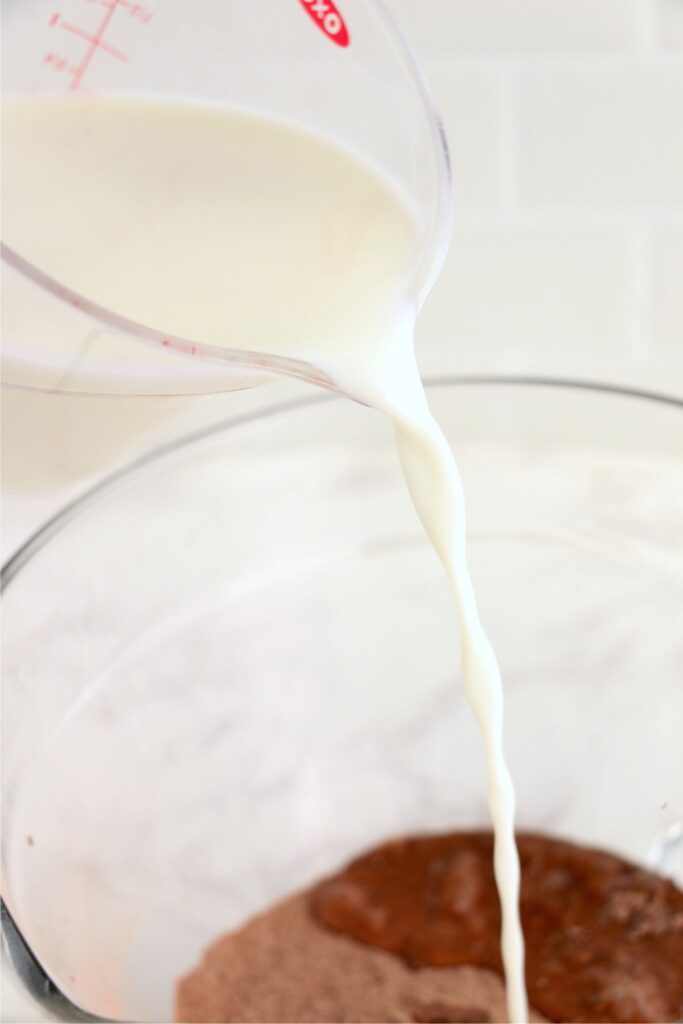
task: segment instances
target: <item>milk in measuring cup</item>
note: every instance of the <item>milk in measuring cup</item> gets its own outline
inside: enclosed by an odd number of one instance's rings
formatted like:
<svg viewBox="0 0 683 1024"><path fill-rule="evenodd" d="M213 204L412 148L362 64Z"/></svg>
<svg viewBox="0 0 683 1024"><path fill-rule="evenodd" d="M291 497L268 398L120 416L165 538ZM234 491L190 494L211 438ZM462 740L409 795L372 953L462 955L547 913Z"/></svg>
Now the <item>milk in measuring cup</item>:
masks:
<svg viewBox="0 0 683 1024"><path fill-rule="evenodd" d="M518 913L519 867L514 840L514 795L502 748L502 685L495 655L480 623L465 551L465 507L458 469L446 441L430 413L414 358L412 278L420 259L417 227L412 211L396 187L351 152L288 124L223 110L151 102L71 97L58 100L22 100L9 103L5 112L5 235L10 245L33 264L74 291L126 317L202 343L285 355L314 363L347 394L392 417L400 460L414 505L452 584L462 636L462 674L487 747L490 808L495 830L495 870L503 911L502 942L511 1021L526 1021L522 936Z"/></svg>

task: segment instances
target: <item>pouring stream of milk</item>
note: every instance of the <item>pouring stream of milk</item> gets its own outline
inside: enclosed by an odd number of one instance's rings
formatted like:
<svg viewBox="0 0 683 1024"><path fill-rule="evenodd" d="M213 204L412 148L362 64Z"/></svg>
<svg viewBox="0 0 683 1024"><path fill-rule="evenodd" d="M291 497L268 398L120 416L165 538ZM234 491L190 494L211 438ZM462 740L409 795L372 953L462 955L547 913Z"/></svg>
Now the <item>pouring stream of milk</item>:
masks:
<svg viewBox="0 0 683 1024"><path fill-rule="evenodd" d="M406 300L420 255L416 222L399 190L353 154L335 144L282 122L224 110L135 100L72 97L7 101L3 114L5 240L26 259L74 291L130 319L202 343L284 355L315 364L348 395L392 417L399 456L415 508L453 586L462 634L462 676L487 747L489 804L495 832L495 871L502 907L502 944L510 1018L516 1024L527 1020L523 941L519 918L519 865L514 838L514 794L502 747L503 689L496 657L481 624L466 558L466 522L462 485L454 457L428 407L413 352L414 311Z"/></svg>
<svg viewBox="0 0 683 1024"><path fill-rule="evenodd" d="M501 943L506 982L509 1019L514 1024L529 1020L524 974L524 942L519 913L520 866L514 836L515 793L503 750L503 686L497 658L481 623L466 554L466 517L464 491L457 464L447 441L431 412L413 355L413 319L396 329L399 345L391 345L383 372L365 378L359 369L353 380L356 390L365 385L361 394L370 399L367 403L393 418L397 447L406 483L422 524L447 573L456 600L461 636L461 668L468 699L475 713L485 744L488 769L488 801L495 833L494 870L503 913Z"/></svg>
<svg viewBox="0 0 683 1024"><path fill-rule="evenodd" d="M502 907L502 948L510 1021L516 1024L527 1020L528 1011L524 978L524 944L518 908L520 881L520 870L514 835L514 789L503 751L502 731L503 717L503 693L501 676L496 656L480 621L474 590L466 559L466 527L464 498L460 474L447 442L433 417L426 411L420 420L395 420L397 446L408 488L426 531L446 570L456 598L462 641L462 674L468 697L479 723L486 749L488 768L488 801L495 832L494 870Z"/></svg>

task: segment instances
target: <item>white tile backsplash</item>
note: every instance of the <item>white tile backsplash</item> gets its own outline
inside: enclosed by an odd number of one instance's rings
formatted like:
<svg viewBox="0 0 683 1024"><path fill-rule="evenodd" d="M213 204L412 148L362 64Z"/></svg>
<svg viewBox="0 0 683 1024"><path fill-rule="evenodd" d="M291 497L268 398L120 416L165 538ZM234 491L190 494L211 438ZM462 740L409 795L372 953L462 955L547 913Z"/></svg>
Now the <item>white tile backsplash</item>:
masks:
<svg viewBox="0 0 683 1024"><path fill-rule="evenodd" d="M657 40L664 49L683 51L683 0L658 0L656 5L657 31Z"/></svg>
<svg viewBox="0 0 683 1024"><path fill-rule="evenodd" d="M683 395L683 275L680 238L683 215L683 0L386 0L420 57L444 117L454 166L456 217L452 252L418 325L418 356L425 372L556 374L654 388Z"/></svg>
<svg viewBox="0 0 683 1024"><path fill-rule="evenodd" d="M498 55L547 53L620 52L638 49L641 41L640 32L643 6L650 0L389 0L389 5L404 32L422 55Z"/></svg>
<svg viewBox="0 0 683 1024"><path fill-rule="evenodd" d="M530 206L586 205L596 207L660 207L683 205L683 61L676 66L645 65L612 68L606 60L595 67L569 68L540 68L524 71L521 88L520 123L521 202Z"/></svg>
<svg viewBox="0 0 683 1024"><path fill-rule="evenodd" d="M579 358L589 356L597 348L619 359L630 342L630 324L634 310L634 268L632 232L620 223L598 224L505 222L497 220L485 224L456 223L452 249L447 264L423 311L418 333L421 351L434 344L447 349L454 369L466 352L469 365L478 359L483 369L525 372L528 356L547 361L548 352L558 348Z"/></svg>
<svg viewBox="0 0 683 1024"><path fill-rule="evenodd" d="M655 348L661 355L663 361L683 357L683 218L677 222L665 222L656 226L654 232L653 257L654 262L653 287L653 328Z"/></svg>
<svg viewBox="0 0 683 1024"><path fill-rule="evenodd" d="M500 199L503 170L503 134L501 128L502 86L501 77L483 70L475 70L437 63L430 69L429 78L450 143L456 204L458 208L497 206Z"/></svg>

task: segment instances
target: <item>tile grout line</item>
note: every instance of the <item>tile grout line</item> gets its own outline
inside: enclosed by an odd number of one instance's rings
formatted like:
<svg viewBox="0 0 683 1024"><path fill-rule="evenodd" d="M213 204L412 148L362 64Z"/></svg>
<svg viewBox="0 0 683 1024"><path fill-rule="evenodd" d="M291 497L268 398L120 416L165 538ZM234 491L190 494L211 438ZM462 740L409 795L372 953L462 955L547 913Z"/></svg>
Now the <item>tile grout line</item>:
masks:
<svg viewBox="0 0 683 1024"><path fill-rule="evenodd" d="M500 149L499 172L499 198L500 212L509 215L519 214L521 203L521 165L520 134L521 126L520 105L521 73L519 63L502 68L499 74L500 106L500 118L499 141Z"/></svg>
<svg viewBox="0 0 683 1024"><path fill-rule="evenodd" d="M639 0L636 10L636 16L638 24L638 33L640 44L641 54L647 57L659 57L657 22L655 7L655 0Z"/></svg>
<svg viewBox="0 0 683 1024"><path fill-rule="evenodd" d="M642 212L634 221L632 227L633 265L634 290L633 295L633 327L631 341L631 353L634 357L651 359L654 355L653 337L655 276L654 271L654 227L652 219Z"/></svg>
<svg viewBox="0 0 683 1024"><path fill-rule="evenodd" d="M651 207L637 206L631 207L599 205L594 206L560 205L547 206L518 203L514 209L490 206L462 205L456 210L455 219L458 224L487 227L500 225L511 226L540 226L557 227L576 226L581 228L595 226L627 226L633 223L635 218L641 218L651 223L667 223L676 226L683 226L683 207Z"/></svg>
<svg viewBox="0 0 683 1024"><path fill-rule="evenodd" d="M653 22L651 27L643 25L642 48L628 52L596 51L590 54L582 53L517 52L499 54L495 53L483 53L468 56L457 53L447 56L425 50L422 55L425 64L438 70L450 69L482 73L494 69L507 70L524 65L527 72L555 70L581 73L597 71L607 73L632 70L681 70L681 59L678 53L659 49L656 44L656 35Z"/></svg>

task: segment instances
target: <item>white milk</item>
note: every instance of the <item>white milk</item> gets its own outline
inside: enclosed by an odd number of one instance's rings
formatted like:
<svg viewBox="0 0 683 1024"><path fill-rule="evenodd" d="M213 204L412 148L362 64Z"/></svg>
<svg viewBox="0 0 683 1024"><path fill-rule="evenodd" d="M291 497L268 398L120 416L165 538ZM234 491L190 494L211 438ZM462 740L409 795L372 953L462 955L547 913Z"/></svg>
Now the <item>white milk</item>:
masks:
<svg viewBox="0 0 683 1024"><path fill-rule="evenodd" d="M502 748L502 686L496 658L481 625L466 561L465 507L459 473L447 442L429 411L413 353L414 304L410 300L411 281L420 258L417 226L405 202L389 183L347 150L285 124L220 110L136 101L72 98L11 101L4 110L4 237L21 255L72 290L131 319L197 342L278 354L312 362L349 395L392 417L402 466L415 507L451 581L461 624L463 678L486 743L489 777L489 803L496 836L495 869L503 912L502 944L511 1022L527 1020L522 937L518 914L519 866L514 840L514 795Z"/></svg>

